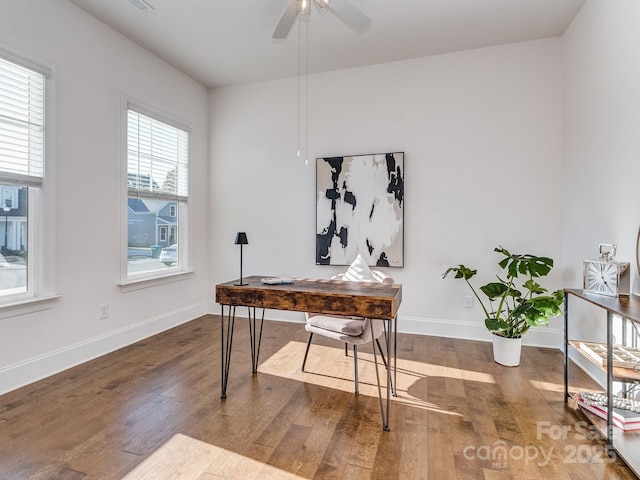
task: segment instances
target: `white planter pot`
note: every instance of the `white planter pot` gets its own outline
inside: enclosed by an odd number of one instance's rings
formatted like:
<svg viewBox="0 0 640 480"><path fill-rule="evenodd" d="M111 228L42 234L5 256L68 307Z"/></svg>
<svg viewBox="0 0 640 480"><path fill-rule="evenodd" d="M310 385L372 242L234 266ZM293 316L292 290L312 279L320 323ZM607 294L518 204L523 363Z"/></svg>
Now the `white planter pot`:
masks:
<svg viewBox="0 0 640 480"><path fill-rule="evenodd" d="M519 366L521 354L522 338L507 338L492 334L493 349L494 359L496 363L506 366Z"/></svg>

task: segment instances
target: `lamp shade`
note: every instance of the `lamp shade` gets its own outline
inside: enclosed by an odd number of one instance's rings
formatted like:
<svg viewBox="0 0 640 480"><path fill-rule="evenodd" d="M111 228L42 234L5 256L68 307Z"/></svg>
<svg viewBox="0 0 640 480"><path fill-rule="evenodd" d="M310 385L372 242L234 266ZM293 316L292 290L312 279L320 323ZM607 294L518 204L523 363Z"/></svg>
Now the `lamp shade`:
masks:
<svg viewBox="0 0 640 480"><path fill-rule="evenodd" d="M247 237L246 232L237 232L235 243L237 245L244 245L248 244L248 240Z"/></svg>

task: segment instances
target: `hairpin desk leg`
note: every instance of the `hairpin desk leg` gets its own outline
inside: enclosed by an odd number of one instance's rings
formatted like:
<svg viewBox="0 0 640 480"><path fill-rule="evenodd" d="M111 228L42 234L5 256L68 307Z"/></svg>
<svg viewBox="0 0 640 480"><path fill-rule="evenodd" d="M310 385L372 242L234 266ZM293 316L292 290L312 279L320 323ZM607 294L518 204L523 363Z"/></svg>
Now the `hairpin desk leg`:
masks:
<svg viewBox="0 0 640 480"><path fill-rule="evenodd" d="M226 392L228 383L229 371L235 319L235 306L228 305L227 326L227 332L225 338L225 305L221 305L222 310L221 317L221 398L226 398Z"/></svg>
<svg viewBox="0 0 640 480"><path fill-rule="evenodd" d="M249 329L251 350L252 362L252 372L257 373L260 349L262 333L264 321L264 314L265 310L263 307L258 333L256 322L257 321L256 314L256 307L248 307L249 315Z"/></svg>
<svg viewBox="0 0 640 480"><path fill-rule="evenodd" d="M386 394L386 410L383 404L382 392L379 373L375 342L375 340L372 340L372 345L376 375L377 384L380 408L381 413L383 430L386 431L390 431L389 422L390 403L391 381L391 368L386 369L387 380L386 387L387 385ZM387 357L390 359L391 348L390 339L387 334ZM373 329L373 320L370 319L369 325L370 325L372 339L376 338L375 337ZM391 333L391 328L389 328L387 332ZM379 320L383 322L387 320Z"/></svg>

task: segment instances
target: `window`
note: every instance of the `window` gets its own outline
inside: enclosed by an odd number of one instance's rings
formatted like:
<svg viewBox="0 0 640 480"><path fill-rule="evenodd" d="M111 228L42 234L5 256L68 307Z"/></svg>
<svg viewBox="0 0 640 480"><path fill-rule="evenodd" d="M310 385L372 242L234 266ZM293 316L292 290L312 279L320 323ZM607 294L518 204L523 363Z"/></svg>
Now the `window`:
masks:
<svg viewBox="0 0 640 480"><path fill-rule="evenodd" d="M24 296L44 296L46 292L45 280L51 272L45 272L44 223L44 196L43 191L45 168L45 120L47 116L46 93L48 86L48 73L43 69L4 52L0 52L0 203L0 262L4 268L0 268L0 305L12 303Z"/></svg>
<svg viewBox="0 0 640 480"><path fill-rule="evenodd" d="M172 244L186 244L186 217L188 198L189 133L185 130L151 117L128 104L127 111L127 247L127 274L129 279L153 277L169 270L184 270L184 248L179 248L180 256L170 262L161 262L164 258L163 250Z"/></svg>

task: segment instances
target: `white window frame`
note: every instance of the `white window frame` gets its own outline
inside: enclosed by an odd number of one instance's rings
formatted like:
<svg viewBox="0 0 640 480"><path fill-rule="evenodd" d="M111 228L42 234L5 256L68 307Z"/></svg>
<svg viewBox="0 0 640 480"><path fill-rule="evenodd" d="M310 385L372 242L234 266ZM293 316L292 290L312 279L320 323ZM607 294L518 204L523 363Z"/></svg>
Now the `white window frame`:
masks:
<svg viewBox="0 0 640 480"><path fill-rule="evenodd" d="M22 178L18 175L12 178L10 174L4 174L0 183L28 186L28 204L27 236L26 241L29 258L27 265L27 292L0 296L0 319L26 314L53 307L53 302L60 296L55 293L55 274L55 165L54 148L55 130L53 121L55 117L55 84L54 65L28 53L0 43L0 58L21 66L44 76L44 150L42 182L38 184L30 183L28 178ZM12 208L18 208L17 199L12 204Z"/></svg>
<svg viewBox="0 0 640 480"><path fill-rule="evenodd" d="M177 236L180 240L180 247L178 251L178 262L176 266L151 271L128 274L128 200L129 196L128 179L128 160L127 156L128 140L128 111L132 110L138 113L186 132L189 134L188 149L189 191L191 187L192 143L192 129L183 122L159 110L129 96L123 94L121 105L121 145L122 184L121 192L122 204L122 228L121 279L119 283L121 290L125 292L162 284L190 277L193 273L192 262L189 254L191 241L190 234L188 208L189 198L185 201L174 200L176 204L178 220Z"/></svg>

